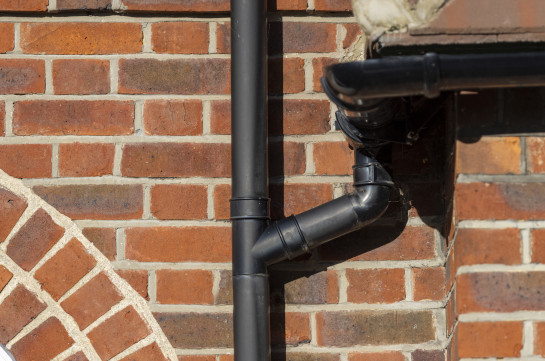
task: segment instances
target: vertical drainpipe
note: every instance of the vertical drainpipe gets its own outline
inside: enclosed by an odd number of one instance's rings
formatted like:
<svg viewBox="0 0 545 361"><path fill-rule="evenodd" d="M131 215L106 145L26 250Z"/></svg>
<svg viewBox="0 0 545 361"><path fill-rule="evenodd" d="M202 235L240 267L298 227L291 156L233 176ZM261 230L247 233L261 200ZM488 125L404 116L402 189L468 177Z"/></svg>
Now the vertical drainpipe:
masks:
<svg viewBox="0 0 545 361"><path fill-rule="evenodd" d="M270 361L269 310L269 292L268 277L265 264L250 257L252 247L268 225L269 213L267 155L267 37L266 0L231 0L231 45L232 49L231 66L232 146L231 150L232 162L232 190L231 209L233 252L234 339L235 361Z"/></svg>

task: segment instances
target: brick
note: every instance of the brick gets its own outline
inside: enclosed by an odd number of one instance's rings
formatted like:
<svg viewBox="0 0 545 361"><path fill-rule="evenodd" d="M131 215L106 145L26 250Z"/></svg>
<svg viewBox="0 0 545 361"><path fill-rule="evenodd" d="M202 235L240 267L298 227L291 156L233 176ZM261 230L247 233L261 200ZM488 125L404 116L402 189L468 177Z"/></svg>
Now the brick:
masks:
<svg viewBox="0 0 545 361"><path fill-rule="evenodd" d="M117 274L127 281L136 292L145 299L149 301L148 288L148 279L149 275L147 270L116 270Z"/></svg>
<svg viewBox="0 0 545 361"><path fill-rule="evenodd" d="M330 108L330 103L325 100L288 99L282 100L274 99L269 101L269 131L271 135L325 134L331 130L329 122Z"/></svg>
<svg viewBox="0 0 545 361"><path fill-rule="evenodd" d="M427 300L438 301L443 301L446 294L445 285L446 281L445 276L445 268L439 267L435 268L413 268L413 292L415 301Z"/></svg>
<svg viewBox="0 0 545 361"><path fill-rule="evenodd" d="M435 339L435 332L432 312L426 311L365 311L320 312L316 314L317 326L317 341L319 346L345 347L356 345L383 345L424 343Z"/></svg>
<svg viewBox="0 0 545 361"><path fill-rule="evenodd" d="M59 175L65 177L94 177L113 174L113 167L115 152L115 144L93 143L89 144L85 143L68 143L59 145Z"/></svg>
<svg viewBox="0 0 545 361"><path fill-rule="evenodd" d="M538 137L527 137L526 140L526 151L527 163L528 171L532 173L545 173L545 161L544 163L545 155L545 139Z"/></svg>
<svg viewBox="0 0 545 361"><path fill-rule="evenodd" d="M229 200L231 197L231 185L216 185L214 188L213 198L214 196L214 205L215 219L230 219L230 204Z"/></svg>
<svg viewBox="0 0 545 361"><path fill-rule="evenodd" d="M545 296L542 291L545 284L545 272L484 272L482 273L476 273L462 274L457 277L457 310L459 314L471 312L511 312L523 310L537 311L545 309Z"/></svg>
<svg viewBox="0 0 545 361"><path fill-rule="evenodd" d="M229 177L231 169L230 148L230 144L196 143L144 143L142 144L126 144L123 150L123 156L121 166L121 172L123 176L132 177Z"/></svg>
<svg viewBox="0 0 545 361"><path fill-rule="evenodd" d="M24 199L20 197L8 190L0 186L0 242L4 241L18 221L21 216L27 207L27 203Z"/></svg>
<svg viewBox="0 0 545 361"><path fill-rule="evenodd" d="M522 322L472 322L468 323L458 323L458 352L460 358L511 357L518 357L522 348Z"/></svg>
<svg viewBox="0 0 545 361"><path fill-rule="evenodd" d="M14 24L8 23L4 23L0 24L0 31L3 35L1 39L0 40L0 53L5 53L13 50L14 48Z"/></svg>
<svg viewBox="0 0 545 361"><path fill-rule="evenodd" d="M57 0L57 10L107 10L111 9L112 5L112 0Z"/></svg>
<svg viewBox="0 0 545 361"><path fill-rule="evenodd" d="M164 304L192 304L209 305L214 303L214 296L212 292L214 277L211 271L203 270L186 270L182 271L176 270L156 270L157 284L157 302Z"/></svg>
<svg viewBox="0 0 545 361"><path fill-rule="evenodd" d="M150 360L157 361L167 361L160 348L156 342L152 344L147 346L139 350L120 360L121 361L146 361Z"/></svg>
<svg viewBox="0 0 545 361"><path fill-rule="evenodd" d="M86 283L73 294L61 303L62 308L73 317L81 330L84 329L97 319L104 314L120 301L122 300L122 297L117 289L104 272L99 274Z"/></svg>
<svg viewBox="0 0 545 361"><path fill-rule="evenodd" d="M203 185L182 185L176 184L174 185L156 185L151 188L151 214L158 219L207 219L207 187Z"/></svg>
<svg viewBox="0 0 545 361"><path fill-rule="evenodd" d="M96 351L102 360L107 360L121 352L136 343L150 334L150 331L135 309L131 305L114 315L88 333L88 337Z"/></svg>
<svg viewBox="0 0 545 361"><path fill-rule="evenodd" d="M387 352L383 352L363 353L350 353L348 360L351 361L406 361L405 356L401 352L395 351L391 351Z"/></svg>
<svg viewBox="0 0 545 361"><path fill-rule="evenodd" d="M284 94L299 93L305 91L305 79L304 60L301 58L279 58L275 59L270 59L268 63L268 80L269 92L272 94Z"/></svg>
<svg viewBox="0 0 545 361"><path fill-rule="evenodd" d="M169 12L173 11L188 12L224 12L229 11L229 0L197 0L183 1L161 0L122 0L122 4L129 10L142 11L157 11L162 12L164 11Z"/></svg>
<svg viewBox="0 0 545 361"><path fill-rule="evenodd" d="M226 54L230 53L231 49L231 32L230 23L222 22L218 22L216 26L216 39L217 53Z"/></svg>
<svg viewBox="0 0 545 361"><path fill-rule="evenodd" d="M52 173L52 149L51 145L33 144L14 144L12 145L0 145L0 169L12 176L18 178L36 178L51 177Z"/></svg>
<svg viewBox="0 0 545 361"><path fill-rule="evenodd" d="M78 240L72 239L68 244L61 249L43 265L37 270L34 276L41 285L43 289L49 293L56 301L69 290L96 265L96 261L86 250Z"/></svg>
<svg viewBox="0 0 545 361"><path fill-rule="evenodd" d="M372 225L347 235L340 237L333 242L322 245L318 250L320 257L325 260L386 260L399 261L408 260L431 259L435 257L435 238L433 229L425 227L421 227L407 226L398 224L395 226L386 226Z"/></svg>
<svg viewBox="0 0 545 361"><path fill-rule="evenodd" d="M23 1L15 0L0 0L0 11L46 11L49 0L27 0Z"/></svg>
<svg viewBox="0 0 545 361"><path fill-rule="evenodd" d="M208 52L209 40L209 25L205 22L166 22L162 23L156 23L152 24L152 35L151 39L152 45L152 49L157 53L184 54L204 54Z"/></svg>
<svg viewBox="0 0 545 361"><path fill-rule="evenodd" d="M545 322L535 322L533 326L534 328L534 354L538 355L545 356Z"/></svg>
<svg viewBox="0 0 545 361"><path fill-rule="evenodd" d="M280 11L307 10L307 2L304 0L271 0L267 2L268 10L271 11Z"/></svg>
<svg viewBox="0 0 545 361"><path fill-rule="evenodd" d="M332 23L293 22L273 22L269 24L270 43L273 46L269 49L271 54L286 53L324 53L336 51L336 29L337 25Z"/></svg>
<svg viewBox="0 0 545 361"><path fill-rule="evenodd" d="M66 361L89 361L83 352L79 352L63 360Z"/></svg>
<svg viewBox="0 0 545 361"><path fill-rule="evenodd" d="M219 289L217 294L215 298L215 305L228 304L233 304L233 297L232 272L225 270L220 271L220 276Z"/></svg>
<svg viewBox="0 0 545 361"><path fill-rule="evenodd" d="M0 266L0 291L2 291L9 282L12 279L13 275L8 269L3 266Z"/></svg>
<svg viewBox="0 0 545 361"><path fill-rule="evenodd" d="M192 349L213 348L225 348L233 346L233 338L232 331L233 323L231 314L217 313L206 314L204 313L170 313L156 313L155 317L173 347L178 348Z"/></svg>
<svg viewBox="0 0 545 361"><path fill-rule="evenodd" d="M34 192L47 202L52 205L58 210L72 219L128 219L141 218L143 211L143 189L141 185L63 185L61 186L37 186L33 188Z"/></svg>
<svg viewBox="0 0 545 361"><path fill-rule="evenodd" d="M536 230L532 230L531 235L531 257L533 263L545 263L545 230L538 229Z"/></svg>
<svg viewBox="0 0 545 361"><path fill-rule="evenodd" d="M76 59L57 59L53 61L53 85L55 94L75 94L79 95L90 94L108 94L110 91L110 74L109 61L105 60L83 59L85 60Z"/></svg>
<svg viewBox="0 0 545 361"><path fill-rule="evenodd" d="M146 101L144 105L144 127L146 134L153 135L201 135L203 130L202 119L203 106L201 100L153 100L151 101Z"/></svg>
<svg viewBox="0 0 545 361"><path fill-rule="evenodd" d="M284 313L271 313L271 345L284 345L295 346L301 344L310 343L311 339L310 320L309 314L303 313L288 312Z"/></svg>
<svg viewBox="0 0 545 361"><path fill-rule="evenodd" d="M456 236L455 242L456 251L455 258L457 267L465 265L484 264L520 264L522 260L521 247L520 231L516 229L459 229Z"/></svg>
<svg viewBox="0 0 545 361"><path fill-rule="evenodd" d="M339 299L339 288L337 272L333 270L318 272L306 272L290 270L272 270L270 279L271 287L271 299L273 303L280 304L331 304L338 303Z"/></svg>
<svg viewBox="0 0 545 361"><path fill-rule="evenodd" d="M142 51L143 40L141 24L133 23L87 23L54 22L50 23L21 23L21 48L23 53L40 54L81 55L110 54L123 54L138 53Z"/></svg>
<svg viewBox="0 0 545 361"><path fill-rule="evenodd" d="M324 92L321 84L321 79L324 75L324 71L326 67L333 64L338 63L338 59L325 57L320 57L312 59L313 70L313 90L316 92Z"/></svg>
<svg viewBox="0 0 545 361"><path fill-rule="evenodd" d="M41 302L36 295L31 292L21 285L17 285L15 289L6 297L0 305L0 342L5 345L18 334L21 330L41 313L47 307L45 303Z"/></svg>
<svg viewBox="0 0 545 361"><path fill-rule="evenodd" d="M229 262L231 259L231 232L230 228L224 227L159 227L155 228L130 228L126 230L126 258L128 259L146 262L185 262L189 261L202 262Z"/></svg>
<svg viewBox="0 0 545 361"><path fill-rule="evenodd" d="M121 59L119 63L119 93L124 94L178 94L191 95L224 94L230 94L230 64L229 59L215 58L211 59L182 59L168 60L146 59Z"/></svg>
<svg viewBox="0 0 545 361"><path fill-rule="evenodd" d="M221 355L220 357L220 361L234 361L234 355Z"/></svg>
<svg viewBox="0 0 545 361"><path fill-rule="evenodd" d="M7 247L6 254L22 268L27 271L30 271L61 237L65 232L63 228L55 223L49 215L42 209L38 209L13 237Z"/></svg>
<svg viewBox="0 0 545 361"><path fill-rule="evenodd" d="M130 101L116 101L102 100L94 101L66 100L31 100L15 102L13 128L14 134L21 135L128 135L134 132L134 103Z"/></svg>
<svg viewBox="0 0 545 361"><path fill-rule="evenodd" d="M457 185L455 194L458 220L475 219L494 219L498 220L509 219L516 219L533 220L545 218L545 184L539 183L466 183Z"/></svg>
<svg viewBox="0 0 545 361"><path fill-rule="evenodd" d="M83 235L107 258L112 261L115 260L117 251L116 248L116 230L112 228L84 228L82 231Z"/></svg>
<svg viewBox="0 0 545 361"><path fill-rule="evenodd" d="M284 352L277 352L277 353L273 351L272 356L272 361L283 361L287 360L292 361L340 361L340 354L323 353L319 353L313 352L309 353L301 352L287 352L287 354ZM224 361L233 361L233 359L227 359ZM220 360L223 361L223 358Z"/></svg>
<svg viewBox="0 0 545 361"><path fill-rule="evenodd" d="M51 317L14 344L11 348L11 352L16 359L21 360L46 361L50 360L71 346L74 342L62 324L57 318Z"/></svg>
<svg viewBox="0 0 545 361"><path fill-rule="evenodd" d="M271 216L276 219L279 219L293 214L297 214L315 207L333 199L333 192L331 184L297 184L293 183L280 185L274 184L270 186L271 206Z"/></svg>
<svg viewBox="0 0 545 361"><path fill-rule="evenodd" d="M475 143L465 143L458 141L457 145L456 172L468 174L504 174L509 173L516 174L520 173L520 162L521 156L520 139L515 137L496 138L488 137L484 137Z"/></svg>
<svg viewBox="0 0 545 361"><path fill-rule="evenodd" d="M344 12L351 11L352 8L350 0L315 0L315 7L316 11L340 12Z"/></svg>
<svg viewBox="0 0 545 361"><path fill-rule="evenodd" d="M210 127L212 134L231 134L231 104L229 100L220 100L218 101L211 101Z"/></svg>
<svg viewBox="0 0 545 361"><path fill-rule="evenodd" d="M343 40L343 49L347 49L353 45L360 39L363 34L363 31L359 24L342 24L342 27L346 30L346 34ZM362 53L365 49L361 49Z"/></svg>
<svg viewBox="0 0 545 361"><path fill-rule="evenodd" d="M346 274L348 282L348 287L347 292L348 302L359 303L390 303L402 301L405 297L405 270L401 269L371 269L355 270L347 269Z"/></svg>
<svg viewBox="0 0 545 361"><path fill-rule="evenodd" d="M5 103L4 101L0 101L0 137L6 136L5 135Z"/></svg>
<svg viewBox="0 0 545 361"><path fill-rule="evenodd" d="M189 356L178 356L178 360L181 361L216 361L216 356L208 356L196 355L193 355Z"/></svg>
<svg viewBox="0 0 545 361"><path fill-rule="evenodd" d="M268 161L269 167L269 175L271 176L300 175L305 173L306 167L306 152L304 143L292 142L287 141L283 142L277 141L269 143Z"/></svg>
<svg viewBox="0 0 545 361"><path fill-rule="evenodd" d="M321 175L352 175L353 155L353 151L350 150L346 142L326 142L322 143L314 143L314 154L313 154L316 170L316 174Z"/></svg>
<svg viewBox="0 0 545 361"><path fill-rule="evenodd" d="M45 93L45 62L42 60L26 59L0 59L0 78L2 81L0 84L0 94L22 94Z"/></svg>
<svg viewBox="0 0 545 361"><path fill-rule="evenodd" d="M415 361L445 361L445 352L442 350L416 350L411 353L412 360Z"/></svg>

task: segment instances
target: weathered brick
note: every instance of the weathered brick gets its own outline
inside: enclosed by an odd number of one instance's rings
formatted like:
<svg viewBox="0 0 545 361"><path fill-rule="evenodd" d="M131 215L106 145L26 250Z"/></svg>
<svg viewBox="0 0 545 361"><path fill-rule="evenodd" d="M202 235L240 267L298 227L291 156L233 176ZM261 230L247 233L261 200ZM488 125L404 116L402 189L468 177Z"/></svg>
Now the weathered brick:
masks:
<svg viewBox="0 0 545 361"><path fill-rule="evenodd" d="M318 345L322 346L343 347L358 345L380 345L403 344L414 344L427 342L435 339L434 323L432 313L428 311L342 311L338 312L321 312L316 314Z"/></svg>
<svg viewBox="0 0 545 361"><path fill-rule="evenodd" d="M167 361L160 348L156 342L152 344L147 346L139 350L120 360L121 361Z"/></svg>
<svg viewBox="0 0 545 361"><path fill-rule="evenodd" d="M456 198L458 220L475 219L495 219L499 220L508 219L519 219L532 220L545 218L545 184L540 183L461 183L456 186L455 198Z"/></svg>
<svg viewBox="0 0 545 361"><path fill-rule="evenodd" d="M321 79L324 75L324 71L327 66L337 63L339 59L324 57L320 57L312 59L313 71L313 90L316 92L323 92L321 83Z"/></svg>
<svg viewBox="0 0 545 361"><path fill-rule="evenodd" d="M325 100L312 100L292 99L282 100L274 99L269 101L269 131L271 135L287 135L310 134L324 134L331 130L329 122L330 108L330 103Z"/></svg>
<svg viewBox="0 0 545 361"><path fill-rule="evenodd" d="M0 290L1 292L4 288L9 282L12 279L13 275L8 269L3 266L0 266Z"/></svg>
<svg viewBox="0 0 545 361"><path fill-rule="evenodd" d="M435 257L435 239L433 229L425 227L403 226L402 230L398 227L373 225L364 228L360 230L339 238L335 242L327 243L318 249L320 257L325 260L344 260L348 259L357 260L390 260L395 261L425 259L430 259Z"/></svg>
<svg viewBox="0 0 545 361"><path fill-rule="evenodd" d="M79 352L63 360L66 361L89 361L83 352Z"/></svg>
<svg viewBox="0 0 545 361"><path fill-rule="evenodd" d="M406 361L405 356L401 352L395 351L390 351L386 352L362 353L350 353L348 361Z"/></svg>
<svg viewBox="0 0 545 361"><path fill-rule="evenodd" d="M303 92L305 89L305 79L304 60L301 58L278 58L269 60L268 69L268 78L269 92L272 94L286 94Z"/></svg>
<svg viewBox="0 0 545 361"><path fill-rule="evenodd" d="M0 40L0 53L5 53L14 49L14 24L8 23L1 23L0 26L0 31L3 35L1 39Z"/></svg>
<svg viewBox="0 0 545 361"><path fill-rule="evenodd" d="M545 173L545 139L540 137L527 137L526 140L526 150L527 164L528 170L532 173Z"/></svg>
<svg viewBox="0 0 545 361"><path fill-rule="evenodd" d="M47 307L46 304L38 300L37 296L28 290L23 285L18 285L3 301L0 305L0 342L5 345L24 328L29 323L35 318Z"/></svg>
<svg viewBox="0 0 545 361"><path fill-rule="evenodd" d="M224 227L186 227L182 228L174 227L158 227L156 228L130 228L126 230L126 257L128 259L146 262L185 262L189 261L206 262L229 262L231 259L231 232L230 228Z"/></svg>
<svg viewBox="0 0 545 361"><path fill-rule="evenodd" d="M130 101L121 101L101 100L97 101L63 100L31 100L15 102L13 128L14 134L21 135L127 135L134 132L134 103Z"/></svg>
<svg viewBox="0 0 545 361"><path fill-rule="evenodd" d="M151 188L151 214L158 219L207 219L207 187L203 185L177 185L156 185Z"/></svg>
<svg viewBox="0 0 545 361"><path fill-rule="evenodd" d="M279 219L293 214L297 214L322 204L333 199L333 190L331 184L297 184L293 183L280 185L274 184L270 186L271 206L271 216L276 219Z"/></svg>
<svg viewBox="0 0 545 361"><path fill-rule="evenodd" d="M110 260L115 260L116 254L117 253L116 246L116 230L113 228L84 228L82 231L83 235L101 252Z"/></svg>
<svg viewBox="0 0 545 361"><path fill-rule="evenodd" d="M516 357L520 356L520 352L522 348L522 322L479 322L467 323L463 322L458 324L458 353L460 358Z"/></svg>
<svg viewBox="0 0 545 361"><path fill-rule="evenodd" d="M538 355L545 356L545 322L535 322L533 326L534 328L534 354Z"/></svg>
<svg viewBox="0 0 545 361"><path fill-rule="evenodd" d="M455 258L457 267L465 265L482 264L520 264L522 260L521 247L520 231L516 229L459 229L456 236L455 242L456 251Z"/></svg>
<svg viewBox="0 0 545 361"><path fill-rule="evenodd" d="M15 0L0 0L0 11L46 11L49 0L27 0L23 1Z"/></svg>
<svg viewBox="0 0 545 361"><path fill-rule="evenodd" d="M107 360L136 343L150 334L150 331L145 323L140 317L133 307L129 306L114 315L92 330L88 333L88 337L98 354L103 360Z"/></svg>
<svg viewBox="0 0 545 361"><path fill-rule="evenodd" d="M269 142L268 162L269 166L269 175L272 176L297 175L304 174L306 169L306 158L305 143L291 142L286 141L282 142L277 141L273 142Z"/></svg>
<svg viewBox="0 0 545 361"><path fill-rule="evenodd" d="M212 101L211 103L210 126L212 134L231 134L231 104L229 100L221 100L217 101Z"/></svg>
<svg viewBox="0 0 545 361"><path fill-rule="evenodd" d="M371 269L355 270L347 269L346 274L348 282L347 296L349 302L358 303L390 303L402 301L405 297L405 271L402 269Z"/></svg>
<svg viewBox="0 0 545 361"><path fill-rule="evenodd" d="M359 24L342 24L342 27L346 30L346 34L343 40L343 49L347 49L351 46L355 44L359 37L363 35L363 33L362 29ZM365 49L361 49L362 53Z"/></svg>
<svg viewBox="0 0 545 361"><path fill-rule="evenodd" d="M334 12L332 11L342 12L351 11L352 9L350 0L315 0L315 9L318 11L323 11Z"/></svg>
<svg viewBox="0 0 545 361"><path fill-rule="evenodd" d="M209 27L207 22L164 22L152 24L152 35L151 40L153 50L158 53L185 54L204 54L208 52L209 38Z"/></svg>
<svg viewBox="0 0 545 361"><path fill-rule="evenodd" d="M209 314L199 313L156 313L155 317L172 345L177 348L197 349L208 348L223 348L232 347L233 342L232 327L232 314L216 313Z"/></svg>
<svg viewBox="0 0 545 361"><path fill-rule="evenodd" d="M0 83L0 94L21 94L44 93L45 89L45 62L42 60L26 59L0 59L0 79L3 79Z"/></svg>
<svg viewBox="0 0 545 361"><path fill-rule="evenodd" d="M269 26L270 44L272 44L269 50L271 54L286 53L315 53L334 52L336 49L336 24L330 23L296 22L272 22Z"/></svg>
<svg viewBox="0 0 545 361"><path fill-rule="evenodd" d="M220 273L220 277L219 288L218 292L215 298L215 304L219 305L224 304L233 304L232 272L227 270L222 270Z"/></svg>
<svg viewBox="0 0 545 361"><path fill-rule="evenodd" d="M222 12L229 11L229 0L195 0L183 1L161 0L122 0L122 4L126 6L127 10L169 12L173 11L188 12Z"/></svg>
<svg viewBox="0 0 545 361"><path fill-rule="evenodd" d="M146 134L155 135L202 135L202 114L203 108L201 100L153 100L151 101L146 101L144 105L144 127Z"/></svg>
<svg viewBox="0 0 545 361"><path fill-rule="evenodd" d="M143 211L143 189L141 185L63 185L61 186L36 186L33 189L39 196L58 210L73 219L128 219L141 218Z"/></svg>
<svg viewBox="0 0 545 361"><path fill-rule="evenodd" d="M214 296L212 292L214 278L212 272L207 270L156 270L157 284L157 302L164 304L214 304Z"/></svg>
<svg viewBox="0 0 545 361"><path fill-rule="evenodd" d="M52 173L52 149L51 145L33 144L14 144L12 145L0 145L0 169L12 176L18 178L34 178L51 177Z"/></svg>
<svg viewBox="0 0 545 361"><path fill-rule="evenodd" d="M475 143L464 143L460 141L457 144L457 148L456 169L457 173L473 174L477 173L490 174L520 173L520 159L521 151L519 138L513 137L500 138L484 137Z"/></svg>
<svg viewBox="0 0 545 361"><path fill-rule="evenodd" d="M47 291L56 301L70 289L85 275L96 265L96 261L86 250L78 240L72 239L69 243L60 250L42 266L36 272L34 277L41 284L42 288Z"/></svg>
<svg viewBox="0 0 545 361"><path fill-rule="evenodd" d="M57 9L62 11L63 10L102 10L111 9L112 4L111 0L57 0Z"/></svg>
<svg viewBox="0 0 545 361"><path fill-rule="evenodd" d="M11 352L16 359L21 360L46 361L50 360L71 346L74 342L62 324L57 318L51 317L14 344L11 348Z"/></svg>
<svg viewBox="0 0 545 361"><path fill-rule="evenodd" d="M212 59L182 59L168 60L146 59L122 59L119 63L119 92L123 94L220 94L228 94L230 90L230 59L214 58Z"/></svg>
<svg viewBox="0 0 545 361"><path fill-rule="evenodd" d="M215 219L230 219L230 204L229 200L231 197L231 185L217 185L214 187L214 191L213 195L214 199L214 205Z"/></svg>
<svg viewBox="0 0 545 361"><path fill-rule="evenodd" d="M122 297L114 285L104 273L100 273L80 288L73 294L61 303L63 309L74 318L80 329L84 329L101 316L106 313L109 309L120 301Z"/></svg>
<svg viewBox="0 0 545 361"><path fill-rule="evenodd" d="M216 39L217 53L226 54L230 53L231 49L231 30L229 22L218 22L216 26Z"/></svg>
<svg viewBox="0 0 545 361"><path fill-rule="evenodd" d="M445 361L445 352L442 350L416 350L411 353L412 360L415 361Z"/></svg>
<svg viewBox="0 0 545 361"><path fill-rule="evenodd" d="M445 278L445 268L439 267L435 268L413 268L413 292L415 301L428 300L439 301L443 301L446 293L445 286L446 279Z"/></svg>
<svg viewBox="0 0 545 361"><path fill-rule="evenodd" d="M88 177L110 175L113 173L113 167L115 151L115 144L93 143L68 143L59 145L59 175L65 177Z"/></svg>
<svg viewBox="0 0 545 361"><path fill-rule="evenodd" d="M87 94L106 94L110 92L110 84L109 61L105 60L85 59L57 59L53 61L53 85L55 94L76 94L80 95Z"/></svg>
<svg viewBox="0 0 545 361"><path fill-rule="evenodd" d="M6 136L5 135L5 103L4 101L0 101L0 137Z"/></svg>
<svg viewBox="0 0 545 361"><path fill-rule="evenodd" d="M536 311L545 309L545 295L542 290L545 286L545 272L486 272L482 273L474 273L462 274L457 277L457 310L459 314L471 312L511 312L523 310L527 310Z"/></svg>
<svg viewBox="0 0 545 361"><path fill-rule="evenodd" d="M38 209L31 217L21 228L10 241L7 248L6 253L12 259L22 268L29 272L62 236L65 232L63 228L55 223L49 215L42 209Z"/></svg>
<svg viewBox="0 0 545 361"><path fill-rule="evenodd" d="M314 152L313 156L316 169L316 174L323 175L352 175L353 153L345 142L325 142L323 143L314 143Z"/></svg>
<svg viewBox="0 0 545 361"><path fill-rule="evenodd" d="M293 346L306 343L310 343L311 339L310 320L309 314L305 313L293 313L295 312L277 313L271 313L271 343L274 345L288 345Z"/></svg>
<svg viewBox="0 0 545 361"><path fill-rule="evenodd" d="M124 147L121 167L121 171L124 176L133 177L193 177L197 176L214 177L229 177L231 168L230 165L230 144L194 143L144 143L142 144L128 144Z"/></svg>
<svg viewBox="0 0 545 361"><path fill-rule="evenodd" d="M90 23L50 22L45 23L21 23L21 48L24 53L41 54L58 54L63 55L72 54L77 55L112 54L119 54L138 53L142 51L143 40L141 23Z"/></svg>
<svg viewBox="0 0 545 361"><path fill-rule="evenodd" d="M271 298L275 303L286 304L325 304L338 303L339 299L339 289L337 272L333 270L318 272L305 272L289 270L271 270L272 275L270 280L271 286Z"/></svg>
<svg viewBox="0 0 545 361"><path fill-rule="evenodd" d="M138 293L145 299L149 299L148 290L148 279L149 275L147 270L117 270L116 273L128 282L134 290Z"/></svg>
<svg viewBox="0 0 545 361"><path fill-rule="evenodd" d="M27 204L25 200L8 190L0 186L0 242L3 242L9 234L27 207Z"/></svg>

